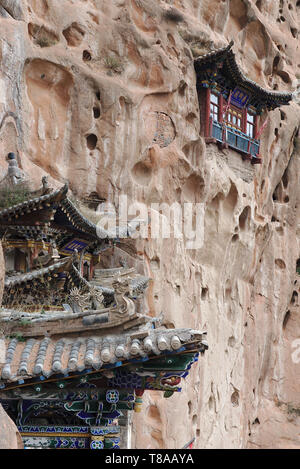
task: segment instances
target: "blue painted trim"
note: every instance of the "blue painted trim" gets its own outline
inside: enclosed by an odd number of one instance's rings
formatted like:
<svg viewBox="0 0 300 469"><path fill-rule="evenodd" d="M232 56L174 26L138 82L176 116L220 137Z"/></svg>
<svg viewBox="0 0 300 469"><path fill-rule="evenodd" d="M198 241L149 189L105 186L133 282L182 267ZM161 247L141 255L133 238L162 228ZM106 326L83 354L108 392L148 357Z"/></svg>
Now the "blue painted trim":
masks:
<svg viewBox="0 0 300 469"><path fill-rule="evenodd" d="M166 355L172 355L177 354L186 350L186 347L183 346L178 349L179 350L169 351L165 352Z"/></svg>

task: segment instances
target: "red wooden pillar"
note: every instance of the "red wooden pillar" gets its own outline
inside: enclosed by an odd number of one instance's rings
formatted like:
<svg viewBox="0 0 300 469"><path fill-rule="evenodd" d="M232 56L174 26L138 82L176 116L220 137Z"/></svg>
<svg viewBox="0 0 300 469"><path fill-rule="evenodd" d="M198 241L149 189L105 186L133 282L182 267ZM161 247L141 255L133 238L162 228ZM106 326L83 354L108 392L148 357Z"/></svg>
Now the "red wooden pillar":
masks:
<svg viewBox="0 0 300 469"><path fill-rule="evenodd" d="M223 96L224 95L220 94L218 99L219 105L218 121L222 124L222 138L223 144L226 144L226 131L225 126L224 124L223 126L224 116L224 108L226 105L226 101ZM226 124L226 122L224 123L225 124Z"/></svg>
<svg viewBox="0 0 300 469"><path fill-rule="evenodd" d="M254 139L257 139L258 133L259 116L257 115L255 115L254 120ZM256 154L258 158L261 158L260 153L260 143L259 141L258 153Z"/></svg>
<svg viewBox="0 0 300 469"><path fill-rule="evenodd" d="M258 129L258 119L259 121L258 115L255 115L254 120L254 139L258 138L257 137Z"/></svg>
<svg viewBox="0 0 300 469"><path fill-rule="evenodd" d="M242 111L242 132L246 134L247 132L247 109L245 106Z"/></svg>
<svg viewBox="0 0 300 469"><path fill-rule="evenodd" d="M210 133L211 132L210 125L210 89L208 88L206 89L205 102L205 137L209 137L211 136Z"/></svg>
<svg viewBox="0 0 300 469"><path fill-rule="evenodd" d="M18 272L26 273L26 254L19 249L15 249L15 262L14 269Z"/></svg>
<svg viewBox="0 0 300 469"><path fill-rule="evenodd" d="M219 111L218 120L221 124L223 121L224 105L224 98L222 94L220 94L219 97Z"/></svg>

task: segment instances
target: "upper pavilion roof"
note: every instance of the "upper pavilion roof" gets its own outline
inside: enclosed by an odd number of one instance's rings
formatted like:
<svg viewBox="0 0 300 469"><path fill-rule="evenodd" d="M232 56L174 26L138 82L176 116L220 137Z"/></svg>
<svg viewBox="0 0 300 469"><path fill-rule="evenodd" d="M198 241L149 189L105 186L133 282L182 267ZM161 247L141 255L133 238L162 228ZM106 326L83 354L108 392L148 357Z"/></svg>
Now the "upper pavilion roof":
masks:
<svg viewBox="0 0 300 469"><path fill-rule="evenodd" d="M42 226L49 225L55 228L63 230L71 230L84 233L95 238L108 239L129 237L131 230L136 228L137 222L128 223L126 227L117 229L115 233L103 229L85 217L67 196L68 190L68 185L66 184L59 189L43 195L26 200L16 205L0 210L0 220L2 227L7 226Z"/></svg>

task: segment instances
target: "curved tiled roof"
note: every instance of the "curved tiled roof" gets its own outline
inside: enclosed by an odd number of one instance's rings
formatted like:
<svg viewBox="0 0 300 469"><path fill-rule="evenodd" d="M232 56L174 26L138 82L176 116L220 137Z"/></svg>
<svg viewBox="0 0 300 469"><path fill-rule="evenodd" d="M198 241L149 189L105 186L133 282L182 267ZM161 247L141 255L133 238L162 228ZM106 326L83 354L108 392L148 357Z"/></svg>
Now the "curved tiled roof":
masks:
<svg viewBox="0 0 300 469"><path fill-rule="evenodd" d="M66 184L57 190L41 196L29 199L19 204L0 210L0 221L2 220L7 226L7 221L11 221L12 217L16 219L20 217L39 210L52 207L56 213L58 208L64 213L67 219L76 230L89 234L95 239L104 240L123 238L129 238L139 225L142 220L137 220L129 221L126 226L117 226L115 231L106 230L100 226L98 226L85 217L77 208L71 200L67 196L68 188L68 184ZM50 215L48 220L41 223L42 224L48 223L50 226ZM39 226L37 225L29 228L38 230ZM25 229L26 222L24 223L24 227L20 226L20 230ZM9 225L13 230L15 225Z"/></svg>
<svg viewBox="0 0 300 469"><path fill-rule="evenodd" d="M146 360L170 353L181 353L188 349L197 352L203 352L208 348L205 333L190 329L153 329L140 331L138 335L131 332L126 334L101 336L94 335L87 337L80 336L52 339L48 337L41 339L31 338L21 343L17 338L7 339L0 339L0 349L5 358L4 362L0 363L0 389L10 383L23 381L37 377L48 378L63 374L83 372L89 373L98 370L120 366L131 360Z"/></svg>
<svg viewBox="0 0 300 469"><path fill-rule="evenodd" d="M227 46L213 50L196 58L194 59L195 67L197 64L201 64L207 63L213 61L218 62L224 60L227 54L231 49L234 43L232 40Z"/></svg>
<svg viewBox="0 0 300 469"><path fill-rule="evenodd" d="M255 82L244 75L236 61L234 52L232 51L233 41L231 41L229 45L211 52L195 59L194 64L196 73L199 73L201 67L209 63L214 62L223 63L223 67L226 67L226 72L233 82L249 91L262 101L264 102L267 107L276 107L287 104L291 101L293 96L291 92L285 93L268 90L262 87Z"/></svg>
<svg viewBox="0 0 300 469"><path fill-rule="evenodd" d="M97 229L96 225L86 218L76 207L70 199L66 197L66 198L61 201L60 206L63 212L67 214L68 218L72 223L76 227L81 230L89 233L96 237L97 235Z"/></svg>
<svg viewBox="0 0 300 469"><path fill-rule="evenodd" d="M26 200L23 202L5 209L0 210L0 219L5 219L17 214L21 215L25 213L29 213L38 209L42 204L53 203L54 201L58 201L62 199L66 195L68 191L68 185L66 184L59 189L48 194Z"/></svg>
<svg viewBox="0 0 300 469"><path fill-rule="evenodd" d="M49 273L57 271L68 264L71 260L70 256L69 258L64 259L49 266L39 269L33 270L29 272L25 273L20 273L20 274L8 277L5 278L4 287L6 288L10 288L23 283L29 282L35 279L43 277Z"/></svg>

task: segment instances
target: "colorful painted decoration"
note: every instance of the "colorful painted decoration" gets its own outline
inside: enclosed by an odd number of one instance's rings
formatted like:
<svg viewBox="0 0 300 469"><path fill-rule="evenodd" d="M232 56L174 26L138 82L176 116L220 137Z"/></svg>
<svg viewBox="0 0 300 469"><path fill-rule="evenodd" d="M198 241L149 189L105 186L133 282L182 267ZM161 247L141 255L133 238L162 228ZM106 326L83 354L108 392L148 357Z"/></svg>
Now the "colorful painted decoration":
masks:
<svg viewBox="0 0 300 469"><path fill-rule="evenodd" d="M102 440L93 440L91 443L90 448L93 449L102 449L104 448L104 444Z"/></svg>
<svg viewBox="0 0 300 469"><path fill-rule="evenodd" d="M76 249L79 253L80 252L89 245L87 244L89 243L82 241L84 240L77 239L73 239L73 240L67 243L62 249L64 251L69 253L73 253Z"/></svg>
<svg viewBox="0 0 300 469"><path fill-rule="evenodd" d="M241 108L242 108L246 107L250 97L250 95L240 89L241 88L235 87L231 95L231 103Z"/></svg>
<svg viewBox="0 0 300 469"><path fill-rule="evenodd" d="M142 409L142 405L143 401L142 397L137 397L135 403L134 410L136 413L140 413Z"/></svg>
<svg viewBox="0 0 300 469"><path fill-rule="evenodd" d="M36 449L40 448L47 449L89 449L89 439L77 438L50 437L31 437L23 436L24 449Z"/></svg>
<svg viewBox="0 0 300 469"><path fill-rule="evenodd" d="M105 438L104 441L104 448L107 449L119 449L120 447L120 438Z"/></svg>
<svg viewBox="0 0 300 469"><path fill-rule="evenodd" d="M119 400L119 392L116 390L108 390L106 393L106 401L110 403L117 403Z"/></svg>

